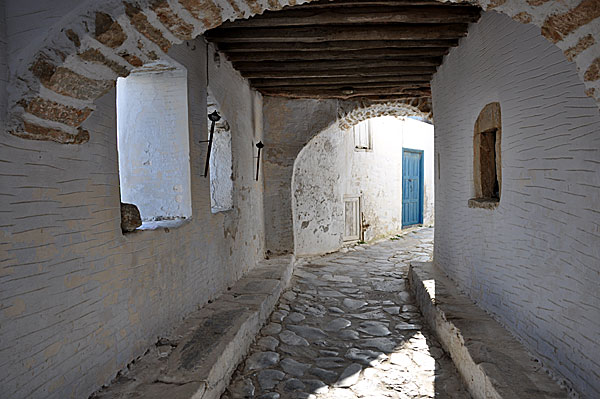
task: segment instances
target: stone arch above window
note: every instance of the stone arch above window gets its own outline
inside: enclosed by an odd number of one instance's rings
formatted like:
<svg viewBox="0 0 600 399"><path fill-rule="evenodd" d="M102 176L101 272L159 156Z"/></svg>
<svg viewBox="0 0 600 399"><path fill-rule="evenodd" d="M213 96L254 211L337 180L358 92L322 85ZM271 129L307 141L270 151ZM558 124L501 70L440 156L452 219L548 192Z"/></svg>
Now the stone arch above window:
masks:
<svg viewBox="0 0 600 399"><path fill-rule="evenodd" d="M485 106L480 113L475 123L473 139L473 172L474 192L475 198L469 200L469 207L481 207L489 209L495 208L498 204L500 200L502 181L501 154L501 137L502 133L501 116L501 108L499 102L493 102Z"/></svg>
<svg viewBox="0 0 600 399"><path fill-rule="evenodd" d="M426 121L433 122L433 119L430 99L420 98L420 99L389 101L379 103L365 102L349 102L341 104L338 111L339 127L343 130L348 129L362 122L375 117L385 116L408 117L412 116L421 118Z"/></svg>

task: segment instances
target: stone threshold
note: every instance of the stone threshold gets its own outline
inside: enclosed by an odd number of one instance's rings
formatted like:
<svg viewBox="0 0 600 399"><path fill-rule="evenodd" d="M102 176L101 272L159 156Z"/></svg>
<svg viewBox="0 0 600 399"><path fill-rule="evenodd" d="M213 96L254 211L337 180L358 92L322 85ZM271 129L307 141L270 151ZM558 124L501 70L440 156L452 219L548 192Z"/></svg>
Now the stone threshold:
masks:
<svg viewBox="0 0 600 399"><path fill-rule="evenodd" d="M235 369L247 353L251 344L275 307L281 294L289 286L295 260L293 256L284 256L261 261L229 290L201 309L187 316L168 338L162 338L145 353L139 360L132 364L107 387L91 395L93 399L124 398L165 399L218 399L225 390Z"/></svg>
<svg viewBox="0 0 600 399"><path fill-rule="evenodd" d="M430 262L412 262L409 269L409 284L426 322L436 334L445 349L449 353L468 389L474 399L509 399L568 398L569 396L544 370L539 362L503 327L489 315L458 290L457 286L440 270Z"/></svg>

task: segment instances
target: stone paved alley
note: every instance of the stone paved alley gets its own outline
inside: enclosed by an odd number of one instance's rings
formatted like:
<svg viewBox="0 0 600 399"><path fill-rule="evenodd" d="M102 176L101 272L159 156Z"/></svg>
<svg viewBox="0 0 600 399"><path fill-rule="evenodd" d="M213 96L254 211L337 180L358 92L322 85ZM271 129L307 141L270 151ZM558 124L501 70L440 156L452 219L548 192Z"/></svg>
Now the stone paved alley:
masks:
<svg viewBox="0 0 600 399"><path fill-rule="evenodd" d="M223 394L222 399L252 398L268 399L305 398L332 398L339 399L370 398L470 398L460 379L452 362L433 335L422 323L422 318L408 289L406 280L409 261L430 261L433 247L433 228L424 228L369 246L357 246L344 252L299 260L289 290L283 294L277 308L251 348L247 358L238 368L227 391Z"/></svg>

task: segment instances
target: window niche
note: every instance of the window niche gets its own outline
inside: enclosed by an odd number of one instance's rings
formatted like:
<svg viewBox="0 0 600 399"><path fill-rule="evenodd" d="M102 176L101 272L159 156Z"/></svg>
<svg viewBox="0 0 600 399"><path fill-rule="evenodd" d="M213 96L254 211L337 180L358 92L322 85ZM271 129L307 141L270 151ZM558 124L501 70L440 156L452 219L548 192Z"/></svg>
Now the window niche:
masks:
<svg viewBox="0 0 600 399"><path fill-rule="evenodd" d="M474 191L475 197L468 201L469 207L476 208L495 209L498 205L500 200L502 179L501 168L501 111L499 102L487 104L480 113L475 123L473 141L474 160L473 171Z"/></svg>
<svg viewBox="0 0 600 399"><path fill-rule="evenodd" d="M161 61L134 70L128 77L117 79L117 136L121 202L135 205L139 210L142 223L140 229L152 229L162 227L174 227L192 217L190 173L187 71L182 66L169 64Z"/></svg>
<svg viewBox="0 0 600 399"><path fill-rule="evenodd" d="M218 104L208 89L207 100L207 113L210 114L216 110L222 118L215 124L215 128L211 150L209 166L211 208L212 213L224 212L233 209L233 170L232 147L232 136L230 127ZM211 121L207 119L209 136L210 135Z"/></svg>
<svg viewBox="0 0 600 399"><path fill-rule="evenodd" d="M357 124L352 127L354 138L354 145L356 151L367 151L372 150L372 137L371 120L366 120Z"/></svg>

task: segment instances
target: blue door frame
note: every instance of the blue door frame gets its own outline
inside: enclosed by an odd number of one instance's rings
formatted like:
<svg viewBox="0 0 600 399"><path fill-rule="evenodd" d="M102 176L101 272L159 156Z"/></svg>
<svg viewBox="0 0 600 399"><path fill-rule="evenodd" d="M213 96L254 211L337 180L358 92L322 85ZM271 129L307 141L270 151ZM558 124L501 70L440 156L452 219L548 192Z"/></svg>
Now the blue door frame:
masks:
<svg viewBox="0 0 600 399"><path fill-rule="evenodd" d="M403 148L402 159L402 226L404 227L423 223L424 174L424 151L415 149Z"/></svg>

